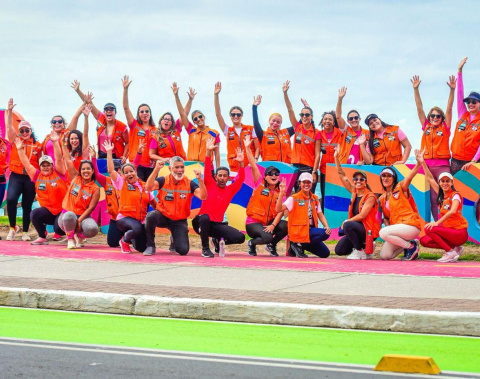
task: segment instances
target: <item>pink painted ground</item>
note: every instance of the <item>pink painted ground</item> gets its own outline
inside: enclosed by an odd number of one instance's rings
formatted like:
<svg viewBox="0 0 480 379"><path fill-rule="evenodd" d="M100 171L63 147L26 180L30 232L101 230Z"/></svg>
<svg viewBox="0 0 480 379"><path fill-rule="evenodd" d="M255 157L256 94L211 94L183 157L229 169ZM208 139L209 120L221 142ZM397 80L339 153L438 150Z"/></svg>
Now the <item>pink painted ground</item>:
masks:
<svg viewBox="0 0 480 379"><path fill-rule="evenodd" d="M106 261L116 261L155 264L185 265L219 267L230 267L254 269L277 270L316 271L349 273L384 274L427 276L435 276L480 278L480 262L461 262L446 264L442 264L435 261L425 261L419 260L410 262L397 260L393 261L370 260L366 261L353 261L342 258L334 258L322 259L315 257L304 259L281 256L276 258L268 256L261 248L257 249L261 255L251 258L247 253L227 252L227 257L210 259L202 257L200 251L193 250L186 256L180 256L165 250L157 250L156 256L144 257L141 253L125 254L121 253L119 248L111 248L99 245L88 245L82 249L69 250L64 246L55 245L35 246L18 241L12 242L0 241L0 255L9 256L29 256L51 258L67 258Z"/></svg>

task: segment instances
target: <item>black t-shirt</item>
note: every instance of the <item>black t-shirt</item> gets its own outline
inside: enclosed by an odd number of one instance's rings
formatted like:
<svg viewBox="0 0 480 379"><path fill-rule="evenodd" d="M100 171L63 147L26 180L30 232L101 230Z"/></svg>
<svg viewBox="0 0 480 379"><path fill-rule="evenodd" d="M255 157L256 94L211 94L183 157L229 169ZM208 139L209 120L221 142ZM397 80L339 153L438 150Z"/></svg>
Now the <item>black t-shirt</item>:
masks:
<svg viewBox="0 0 480 379"><path fill-rule="evenodd" d="M357 196L354 202L352 210L353 216L355 216L359 214L359 204L362 198L362 197Z"/></svg>
<svg viewBox="0 0 480 379"><path fill-rule="evenodd" d="M195 193L194 192L199 186L197 183L192 180L191 182L190 180L190 187L191 193ZM165 177L160 177L156 179L156 181L159 185L159 189L161 189L165 183Z"/></svg>

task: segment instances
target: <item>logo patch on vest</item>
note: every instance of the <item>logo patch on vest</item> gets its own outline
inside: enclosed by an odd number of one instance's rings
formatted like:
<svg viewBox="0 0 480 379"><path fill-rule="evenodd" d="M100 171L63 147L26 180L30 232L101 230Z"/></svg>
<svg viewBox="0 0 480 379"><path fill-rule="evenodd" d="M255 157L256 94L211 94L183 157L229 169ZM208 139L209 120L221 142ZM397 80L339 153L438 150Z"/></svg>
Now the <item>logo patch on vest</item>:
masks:
<svg viewBox="0 0 480 379"><path fill-rule="evenodd" d="M305 201L304 200L300 200L298 203L299 206L304 206L305 205Z"/></svg>
<svg viewBox="0 0 480 379"><path fill-rule="evenodd" d="M443 136L443 132L440 130L441 131L437 131L436 134L437 136L442 137Z"/></svg>
<svg viewBox="0 0 480 379"><path fill-rule="evenodd" d="M162 149L167 147L167 146L163 141L162 144L161 143L160 148L162 148Z"/></svg>
<svg viewBox="0 0 480 379"><path fill-rule="evenodd" d="M347 144L351 142L353 136L350 134L349 133L346 137L346 142Z"/></svg>
<svg viewBox="0 0 480 379"><path fill-rule="evenodd" d="M399 191L392 193L392 195L397 201L399 198L399 193L400 195Z"/></svg>
<svg viewBox="0 0 480 379"><path fill-rule="evenodd" d="M180 199L186 199L187 196L185 195L187 194L181 193L179 196Z"/></svg>
<svg viewBox="0 0 480 379"><path fill-rule="evenodd" d="M173 201L174 199L174 194L172 192L168 192L166 196L165 197L165 201Z"/></svg>
<svg viewBox="0 0 480 379"><path fill-rule="evenodd" d="M443 209L448 210L450 209L450 204L448 203L444 205Z"/></svg>
<svg viewBox="0 0 480 379"><path fill-rule="evenodd" d="M71 194L76 197L78 196L78 191L79 187L75 186L74 186L71 191Z"/></svg>
<svg viewBox="0 0 480 379"><path fill-rule="evenodd" d="M466 123L464 122L458 127L458 131L464 131L466 128Z"/></svg>
<svg viewBox="0 0 480 379"><path fill-rule="evenodd" d="M127 190L131 191L135 191L136 190L135 186L131 184L127 184Z"/></svg>
<svg viewBox="0 0 480 379"><path fill-rule="evenodd" d="M38 187L38 190L42 191L46 191L46 184L44 183L40 183Z"/></svg>
<svg viewBox="0 0 480 379"><path fill-rule="evenodd" d="M472 128L472 131L477 131L478 130L478 126L476 125L475 124Z"/></svg>
<svg viewBox="0 0 480 379"><path fill-rule="evenodd" d="M376 148L380 147L380 142L378 138L375 138L373 142L373 147Z"/></svg>
<svg viewBox="0 0 480 379"><path fill-rule="evenodd" d="M146 135L144 130L142 129L138 131L137 136L141 137L145 137Z"/></svg>
<svg viewBox="0 0 480 379"><path fill-rule="evenodd" d="M428 128L425 133L426 136L430 135L431 130L432 129Z"/></svg>
<svg viewBox="0 0 480 379"><path fill-rule="evenodd" d="M261 193L262 196L269 196L270 192L270 190L265 188L265 189L262 190Z"/></svg>
<svg viewBox="0 0 480 379"><path fill-rule="evenodd" d="M296 136L295 143L300 144L301 144L302 140L302 137L300 136Z"/></svg>
<svg viewBox="0 0 480 379"><path fill-rule="evenodd" d="M389 142L390 140L391 142L396 140L395 135L388 135Z"/></svg>

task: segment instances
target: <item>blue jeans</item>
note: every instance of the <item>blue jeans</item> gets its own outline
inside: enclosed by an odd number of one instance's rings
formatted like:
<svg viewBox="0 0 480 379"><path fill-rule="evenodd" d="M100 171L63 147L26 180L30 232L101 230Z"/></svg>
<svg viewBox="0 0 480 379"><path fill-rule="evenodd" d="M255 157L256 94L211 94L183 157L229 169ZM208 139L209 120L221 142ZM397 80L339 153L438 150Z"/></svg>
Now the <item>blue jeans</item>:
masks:
<svg viewBox="0 0 480 379"><path fill-rule="evenodd" d="M302 247L306 250L322 258L327 258L330 254L328 247L322 242L329 238L329 234L326 234L325 229L321 228L310 228L309 233L310 243L301 243Z"/></svg>

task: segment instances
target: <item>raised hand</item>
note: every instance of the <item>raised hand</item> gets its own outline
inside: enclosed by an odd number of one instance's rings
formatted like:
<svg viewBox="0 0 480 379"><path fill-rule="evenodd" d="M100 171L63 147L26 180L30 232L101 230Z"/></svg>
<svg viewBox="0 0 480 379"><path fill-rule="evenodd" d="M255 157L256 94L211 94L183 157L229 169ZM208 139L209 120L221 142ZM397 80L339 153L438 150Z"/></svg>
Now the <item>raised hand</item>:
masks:
<svg viewBox="0 0 480 379"><path fill-rule="evenodd" d="M308 101L305 99L301 98L301 101L304 107L310 108Z"/></svg>
<svg viewBox="0 0 480 379"><path fill-rule="evenodd" d="M253 141L252 142L251 136L247 134L246 136L245 134L244 143L245 149L249 148Z"/></svg>
<svg viewBox="0 0 480 379"><path fill-rule="evenodd" d="M419 164L423 164L424 162L424 155L425 149L424 149L420 151L419 149L415 149L414 154L416 159Z"/></svg>
<svg viewBox="0 0 480 379"><path fill-rule="evenodd" d="M462 72L463 68L463 67L465 64L468 58L469 57L466 57L462 59L459 64L458 68L458 72Z"/></svg>
<svg viewBox="0 0 480 379"><path fill-rule="evenodd" d="M345 96L347 91L347 87L341 87L339 90L338 98L343 99Z"/></svg>
<svg viewBox="0 0 480 379"><path fill-rule="evenodd" d="M87 104L91 104L94 98L93 93L89 91L86 95L84 101Z"/></svg>
<svg viewBox="0 0 480 379"><path fill-rule="evenodd" d="M281 182L279 184L279 190L282 195L285 194L287 186L286 182L286 178L284 176L281 180Z"/></svg>
<svg viewBox="0 0 480 379"><path fill-rule="evenodd" d="M87 103L82 111L82 112L86 118L87 117L91 114L92 109L93 108L91 103Z"/></svg>
<svg viewBox="0 0 480 379"><path fill-rule="evenodd" d="M202 175L202 171L197 169L193 169L193 171L197 180L201 180Z"/></svg>
<svg viewBox="0 0 480 379"><path fill-rule="evenodd" d="M414 89L417 89L419 86L421 82L421 80L420 80L418 75L414 75L411 80L412 84Z"/></svg>
<svg viewBox="0 0 480 379"><path fill-rule="evenodd" d="M165 162L161 161L162 160L157 160L155 166L155 170L159 171L165 166Z"/></svg>
<svg viewBox="0 0 480 379"><path fill-rule="evenodd" d="M8 110L10 111L14 110L12 109L17 105L13 103L13 98L10 98L8 102Z"/></svg>
<svg viewBox="0 0 480 379"><path fill-rule="evenodd" d="M260 95L259 95L255 97L254 95L254 98L253 105L258 106L261 104L262 96Z"/></svg>
<svg viewBox="0 0 480 379"><path fill-rule="evenodd" d="M239 147L237 147L236 150L236 157L233 159L235 160L239 162L239 163L244 162L244 154L241 148Z"/></svg>
<svg viewBox="0 0 480 379"><path fill-rule="evenodd" d="M130 85L132 81L133 80L130 80L128 75L125 75L122 79L122 84L124 89L128 89L128 88Z"/></svg>
<svg viewBox="0 0 480 379"><path fill-rule="evenodd" d="M60 137L60 135L54 131L53 130L50 134L50 140L53 142L51 143L59 141Z"/></svg>
<svg viewBox="0 0 480 379"><path fill-rule="evenodd" d="M176 82L173 82L171 88L173 93L175 97L178 96L179 87L178 87Z"/></svg>
<svg viewBox="0 0 480 379"><path fill-rule="evenodd" d="M23 146L23 141L18 137L16 137L14 141L14 143L17 148L17 149L21 149Z"/></svg>
<svg viewBox="0 0 480 379"><path fill-rule="evenodd" d="M215 143L215 139L212 137L208 137L206 141L206 149L210 151L214 150L216 147Z"/></svg>
<svg viewBox="0 0 480 379"><path fill-rule="evenodd" d="M71 84L71 86L75 91L79 91L80 87L80 82L75 79Z"/></svg>
<svg viewBox="0 0 480 379"><path fill-rule="evenodd" d="M90 158L95 157L96 157L96 151L94 145L90 145L88 148L88 151Z"/></svg>
<svg viewBox="0 0 480 379"><path fill-rule="evenodd" d="M362 133L361 135L357 137L356 141L359 145L367 143L366 142L366 138L365 134Z"/></svg>
<svg viewBox="0 0 480 379"><path fill-rule="evenodd" d="M140 140L139 143L137 151L138 154L143 154L143 152L146 146L146 144L145 140Z"/></svg>
<svg viewBox="0 0 480 379"><path fill-rule="evenodd" d="M449 82L448 80L447 84L450 88L454 90L456 88L456 84L457 80L455 76L454 75L450 75L452 76L449 76Z"/></svg>
<svg viewBox="0 0 480 379"><path fill-rule="evenodd" d="M287 93L289 89L289 87L290 81L288 80L284 83L283 84L282 89L284 93Z"/></svg>
<svg viewBox="0 0 480 379"><path fill-rule="evenodd" d="M220 93L222 89L222 85L221 82L216 82L214 90L214 95L216 95Z"/></svg>
<svg viewBox="0 0 480 379"><path fill-rule="evenodd" d="M196 93L195 89L194 89L191 87L189 87L189 91L187 93L188 97L192 100L193 100L197 93Z"/></svg>
<svg viewBox="0 0 480 379"><path fill-rule="evenodd" d="M109 153L107 152L112 152L114 149L114 144L107 140L105 142L104 140L103 146L106 152Z"/></svg>

